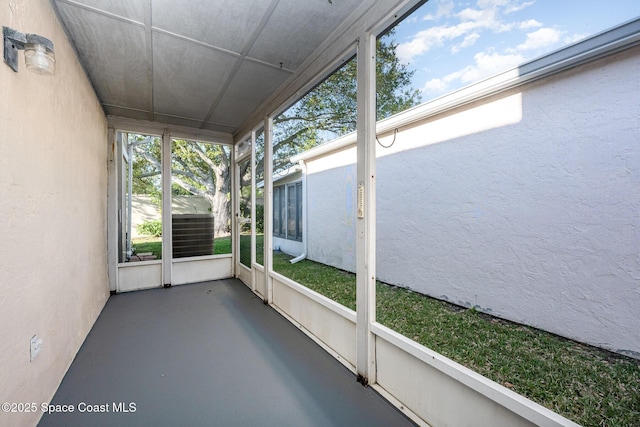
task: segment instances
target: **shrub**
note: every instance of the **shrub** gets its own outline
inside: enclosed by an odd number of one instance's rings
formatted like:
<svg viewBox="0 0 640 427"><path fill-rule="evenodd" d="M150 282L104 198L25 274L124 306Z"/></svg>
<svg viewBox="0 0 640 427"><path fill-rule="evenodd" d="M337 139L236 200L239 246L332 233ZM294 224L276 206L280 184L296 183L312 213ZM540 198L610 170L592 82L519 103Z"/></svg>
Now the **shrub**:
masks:
<svg viewBox="0 0 640 427"><path fill-rule="evenodd" d="M264 233L264 206L261 204L256 204L256 233ZM240 212L244 218L251 218L251 205L244 200L240 200ZM243 224L241 231L246 232L250 232L250 224Z"/></svg>
<svg viewBox="0 0 640 427"><path fill-rule="evenodd" d="M264 206L261 204L257 204L256 207L256 232L261 234L264 233Z"/></svg>
<svg viewBox="0 0 640 427"><path fill-rule="evenodd" d="M138 230L141 234L150 235L154 237L162 237L162 224L161 220L153 220L151 221L146 221L138 226Z"/></svg>

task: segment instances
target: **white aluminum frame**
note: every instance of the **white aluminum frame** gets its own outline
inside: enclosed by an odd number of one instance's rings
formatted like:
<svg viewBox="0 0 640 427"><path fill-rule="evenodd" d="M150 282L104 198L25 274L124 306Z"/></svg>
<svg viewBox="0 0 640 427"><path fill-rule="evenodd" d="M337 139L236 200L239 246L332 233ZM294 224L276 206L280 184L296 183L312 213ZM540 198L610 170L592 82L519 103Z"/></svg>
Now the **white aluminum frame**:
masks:
<svg viewBox="0 0 640 427"><path fill-rule="evenodd" d="M273 280L272 276L273 270L273 257L272 253L273 241L273 116L267 116L264 120L264 143L265 147L264 162L264 236L263 244L264 250L264 262L266 289L265 301L269 304L273 304Z"/></svg>
<svg viewBox="0 0 640 427"><path fill-rule="evenodd" d="M358 380L364 384L376 383L375 341L370 329L376 315L376 237L375 233L376 215L376 147L375 143L376 103L376 36L368 32L361 36L358 44L357 83L357 195L358 213L356 221L356 292L357 320L356 324L357 334L356 348Z"/></svg>
<svg viewBox="0 0 640 427"><path fill-rule="evenodd" d="M213 131L189 129L178 126L170 126L158 123L109 116L108 139L108 212L107 216L108 244L108 268L110 291L116 293L166 286L178 285L190 282L225 278L232 276L234 253L227 255L215 255L185 259L173 259L172 253L171 194L171 145L173 139L185 139L230 146L232 142L231 135ZM122 196L118 178L122 172L121 167L121 158L124 154L122 143L118 135L124 133L138 133L162 138L162 154L161 163L162 179L163 239L161 260L143 261L132 263L119 263L118 220L121 214L118 210L118 198ZM231 167L233 168L234 153L231 149ZM177 270L178 276L174 270L174 264L178 265ZM232 174L232 187L234 178Z"/></svg>

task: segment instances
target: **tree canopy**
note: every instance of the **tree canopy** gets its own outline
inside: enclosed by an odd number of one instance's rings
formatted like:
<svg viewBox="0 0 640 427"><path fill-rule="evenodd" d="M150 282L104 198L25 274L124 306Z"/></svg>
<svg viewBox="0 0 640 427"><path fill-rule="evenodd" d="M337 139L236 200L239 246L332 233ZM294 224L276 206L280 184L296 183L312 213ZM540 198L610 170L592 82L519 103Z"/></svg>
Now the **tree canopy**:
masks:
<svg viewBox="0 0 640 427"><path fill-rule="evenodd" d="M274 170L283 169L289 165L288 158L317 145L355 130L357 117L357 58L355 56L308 93L290 108L274 120L275 133L274 138ZM414 72L398 60L396 53L397 44L392 40L393 30L385 36L377 40L376 75L377 120L381 120L418 104L421 100L419 89L412 89L411 82Z"/></svg>

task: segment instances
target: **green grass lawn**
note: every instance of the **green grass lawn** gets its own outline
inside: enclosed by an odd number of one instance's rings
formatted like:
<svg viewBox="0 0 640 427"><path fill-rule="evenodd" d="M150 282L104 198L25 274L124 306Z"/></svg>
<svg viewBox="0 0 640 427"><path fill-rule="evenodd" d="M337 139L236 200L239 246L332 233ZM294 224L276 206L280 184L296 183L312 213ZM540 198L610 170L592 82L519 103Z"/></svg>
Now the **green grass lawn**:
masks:
<svg viewBox="0 0 640 427"><path fill-rule="evenodd" d="M132 239L132 243L136 253L146 253L150 252L157 256L157 260L162 258L162 241L161 237L143 237L141 238ZM231 253L231 237L216 238L214 241L215 254L227 254Z"/></svg>
<svg viewBox="0 0 640 427"><path fill-rule="evenodd" d="M251 266L251 238L250 234L242 234L240 237L240 262L244 265L250 268ZM264 256L263 249L263 235L259 234L256 237L256 262L262 266L264 262L263 260Z"/></svg>
<svg viewBox="0 0 640 427"><path fill-rule="evenodd" d="M572 420L585 426L640 427L640 361L574 342L537 329L517 324L430 298L420 294L377 282L377 321L418 342ZM306 260L293 265L288 262L290 257L281 253L274 253L274 270L355 311L356 297L354 274Z"/></svg>
<svg viewBox="0 0 640 427"><path fill-rule="evenodd" d="M151 237L134 238L132 242L137 254L150 252L157 256L157 260L162 258L162 243L161 238ZM240 253L241 261L245 266L250 266L250 246L251 242L250 235L240 235ZM231 253L231 237L224 237L222 238L216 238L214 242L215 254L227 254ZM259 264L263 264L263 235L256 235L257 249L256 257Z"/></svg>

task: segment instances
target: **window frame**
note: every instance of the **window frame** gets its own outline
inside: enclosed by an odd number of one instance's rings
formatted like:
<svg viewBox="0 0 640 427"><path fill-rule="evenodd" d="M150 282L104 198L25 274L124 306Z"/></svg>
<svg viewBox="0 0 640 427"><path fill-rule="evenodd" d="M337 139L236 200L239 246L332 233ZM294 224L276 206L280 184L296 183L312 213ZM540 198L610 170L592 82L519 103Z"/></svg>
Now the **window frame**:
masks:
<svg viewBox="0 0 640 427"><path fill-rule="evenodd" d="M273 236L289 240L302 242L303 238L302 224L303 220L302 197L302 180L283 184L273 187ZM293 227L290 230L290 220L294 221ZM293 214L293 218L289 217Z"/></svg>

